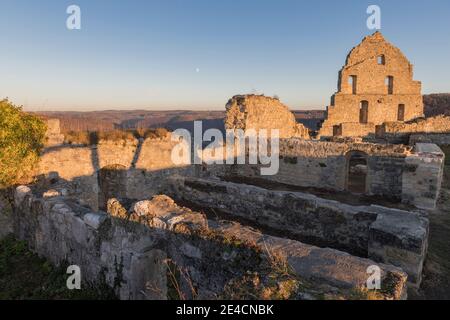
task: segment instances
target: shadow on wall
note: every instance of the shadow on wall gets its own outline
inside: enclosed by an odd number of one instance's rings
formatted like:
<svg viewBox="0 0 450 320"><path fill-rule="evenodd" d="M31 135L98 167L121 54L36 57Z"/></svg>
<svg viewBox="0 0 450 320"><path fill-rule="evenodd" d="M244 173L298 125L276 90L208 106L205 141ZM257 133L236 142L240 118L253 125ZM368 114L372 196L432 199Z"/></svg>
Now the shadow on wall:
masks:
<svg viewBox="0 0 450 320"><path fill-rule="evenodd" d="M64 145L56 146L45 149L41 156L41 161L36 176L40 176L41 181L50 180L56 178L61 178L71 182L66 184L67 192L78 198L93 209L104 208L108 197L128 197L138 199L144 198L164 191L167 184L167 178L174 174L193 174L194 166L178 166L172 163L171 157L173 148L178 142L172 142L169 135L163 138L157 138L110 141L103 140L99 142L95 135L90 135L90 145Z"/></svg>

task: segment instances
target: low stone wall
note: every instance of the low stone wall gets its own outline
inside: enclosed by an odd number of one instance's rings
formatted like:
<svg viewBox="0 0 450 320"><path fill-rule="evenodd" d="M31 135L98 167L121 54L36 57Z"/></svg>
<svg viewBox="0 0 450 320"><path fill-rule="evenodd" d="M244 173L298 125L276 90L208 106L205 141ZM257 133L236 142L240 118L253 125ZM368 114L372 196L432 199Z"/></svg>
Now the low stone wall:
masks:
<svg viewBox="0 0 450 320"><path fill-rule="evenodd" d="M382 262L387 262L404 268L410 276L409 280L412 285L419 286L421 281L421 272L426 253L428 237L428 219L417 213L385 208L377 206L363 206L355 207L297 192L272 191L253 186L237 184L216 180L176 177L172 179L174 188L172 196L209 208L220 210L230 215L243 218L260 226L272 228L281 232L292 238L309 243L341 249ZM395 221L400 224L391 227L389 222ZM386 246L393 247L391 251ZM372 256L374 252L378 253Z"/></svg>
<svg viewBox="0 0 450 320"><path fill-rule="evenodd" d="M13 189L4 189L0 191L0 240L6 236L12 233L12 207L11 203L13 196Z"/></svg>
<svg viewBox="0 0 450 320"><path fill-rule="evenodd" d="M280 140L280 155L279 170L276 175L270 176L260 174L261 165L246 165L224 166L222 172L218 170L217 166L205 169L217 175L236 175L244 177L256 177L294 186L309 187L332 190L343 191L347 189L347 184L349 155L355 152L360 152L367 155L367 181L366 193L372 195L378 195L401 199L401 189L402 183L401 178L403 166L405 159L411 152L412 147L399 145L386 145L352 142L343 143L319 141L305 141L297 139Z"/></svg>
<svg viewBox="0 0 450 320"><path fill-rule="evenodd" d="M450 134L450 116L439 115L434 117L425 118L421 118L406 122L387 122L381 125L377 129L377 137L385 140L391 143L407 143L411 135L423 135L425 136L430 135L432 136L438 134L443 135ZM430 142L437 143L432 141Z"/></svg>
<svg viewBox="0 0 450 320"><path fill-rule="evenodd" d="M425 118L421 118L414 120L406 122L388 122L383 124L385 133L450 133L450 117L448 116L441 115L433 117Z"/></svg>
<svg viewBox="0 0 450 320"><path fill-rule="evenodd" d="M367 167L368 171L367 178L368 194L373 195L382 196L386 198L402 199L403 193L402 187L403 183L402 176L404 169L406 160L409 156L405 158L380 156L368 156Z"/></svg>
<svg viewBox="0 0 450 320"><path fill-rule="evenodd" d="M46 121L47 129L45 137L46 138L45 145L47 147L59 145L63 143L64 141L64 135L61 134L60 129L60 120L58 119L47 119Z"/></svg>
<svg viewBox="0 0 450 320"><path fill-rule="evenodd" d="M410 163L416 162L427 163L434 161L435 155L424 152L417 152L418 149L413 146L365 143L359 142L346 142L306 141L298 139L281 139L280 143L279 162L279 172L274 175L261 175L262 164L252 165L248 164L242 165L216 165L203 167L202 176L236 176L262 179L288 185L340 191L348 190L348 182L350 159L354 153L365 155L367 165L367 169L365 194L384 197L397 201L403 201L425 209L434 209L439 197L441 179L434 179L420 181L416 179L412 179L408 173L411 169ZM420 190L424 188L429 188L439 192L425 195L428 200L424 202L412 198L411 190ZM442 174L444 168L438 165L422 166L424 175L428 167L434 168L428 173L432 176Z"/></svg>
<svg viewBox="0 0 450 320"><path fill-rule="evenodd" d="M439 146L450 146L450 133L429 133L425 134L411 134L409 137L409 143L410 145L414 145L417 143L430 143L435 144Z"/></svg>
<svg viewBox="0 0 450 320"><path fill-rule="evenodd" d="M15 198L14 231L17 237L28 242L31 248L40 255L50 259L55 265L65 261L80 266L83 280L104 283L114 289L121 299L158 299L177 298L192 299L243 298L260 294L265 299L286 299L349 298L360 292L362 299L367 291L368 267L376 265L380 268L382 290L377 293L377 297L383 299L406 299L406 274L398 268L349 255L336 250L318 248L295 241L268 236L234 223L208 221L203 215L177 205L167 196L158 196L149 201L134 202L127 211L125 204L115 199L108 201L108 214L92 211L75 203L71 200L54 193L46 193L46 197L36 197L28 187L22 186L17 188Z"/></svg>
<svg viewBox="0 0 450 320"><path fill-rule="evenodd" d="M415 153L406 158L406 165L402 175L402 202L412 204L419 208L428 209L435 209L440 193L443 178L445 159L445 155L437 145L425 143L417 143L415 146Z"/></svg>
<svg viewBox="0 0 450 320"><path fill-rule="evenodd" d="M279 138L286 138L297 137L305 139L310 139L309 130L302 124L297 122L295 117L288 107L281 103L278 99L259 95L238 95L231 98L226 105L226 111L225 128L232 130L239 129L246 130L253 129L257 131L262 129L269 130L268 135L272 129L279 130Z"/></svg>

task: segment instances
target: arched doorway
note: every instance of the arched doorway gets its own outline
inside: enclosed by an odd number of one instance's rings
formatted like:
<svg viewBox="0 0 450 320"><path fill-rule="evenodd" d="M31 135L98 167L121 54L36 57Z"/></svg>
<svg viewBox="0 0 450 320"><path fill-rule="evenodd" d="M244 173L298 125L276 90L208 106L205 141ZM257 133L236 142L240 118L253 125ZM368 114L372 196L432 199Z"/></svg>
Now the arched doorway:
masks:
<svg viewBox="0 0 450 320"><path fill-rule="evenodd" d="M99 209L106 210L107 201L112 198L126 198L127 190L126 184L127 182L127 169L125 166L117 164L106 166L99 170L98 174L99 196Z"/></svg>
<svg viewBox="0 0 450 320"><path fill-rule="evenodd" d="M357 151L351 151L346 155L347 161L347 170L346 189L351 192L354 193L362 194L367 192L367 175L368 171L367 162L367 154L363 152Z"/></svg>

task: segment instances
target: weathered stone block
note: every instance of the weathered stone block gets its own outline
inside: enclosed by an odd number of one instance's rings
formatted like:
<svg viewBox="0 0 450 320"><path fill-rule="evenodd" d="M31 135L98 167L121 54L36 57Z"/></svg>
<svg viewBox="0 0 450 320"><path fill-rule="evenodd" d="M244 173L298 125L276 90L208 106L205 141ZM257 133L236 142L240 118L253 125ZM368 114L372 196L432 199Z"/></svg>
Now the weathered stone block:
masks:
<svg viewBox="0 0 450 320"><path fill-rule="evenodd" d="M89 226L95 229L98 229L101 225L107 218L107 214L89 213L87 214L85 214L83 218L84 222Z"/></svg>
<svg viewBox="0 0 450 320"><path fill-rule="evenodd" d="M408 273L408 282L415 287L419 287L421 281L423 264L426 257L428 244L429 224L428 219L417 213L408 213L393 210L380 213L375 222L371 224L369 232L369 257L380 262L392 264L401 268Z"/></svg>

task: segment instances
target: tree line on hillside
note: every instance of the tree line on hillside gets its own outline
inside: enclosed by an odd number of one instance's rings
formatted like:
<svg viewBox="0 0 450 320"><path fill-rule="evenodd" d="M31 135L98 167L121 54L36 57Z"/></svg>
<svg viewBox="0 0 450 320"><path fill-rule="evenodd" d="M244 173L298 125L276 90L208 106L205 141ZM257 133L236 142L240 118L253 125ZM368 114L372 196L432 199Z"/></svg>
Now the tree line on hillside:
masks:
<svg viewBox="0 0 450 320"><path fill-rule="evenodd" d="M439 94L431 94L423 96L425 111L425 116L430 117L443 114L444 115L450 115L450 93L443 93Z"/></svg>

